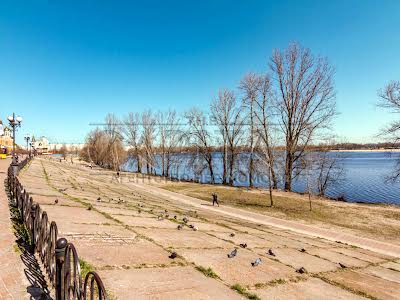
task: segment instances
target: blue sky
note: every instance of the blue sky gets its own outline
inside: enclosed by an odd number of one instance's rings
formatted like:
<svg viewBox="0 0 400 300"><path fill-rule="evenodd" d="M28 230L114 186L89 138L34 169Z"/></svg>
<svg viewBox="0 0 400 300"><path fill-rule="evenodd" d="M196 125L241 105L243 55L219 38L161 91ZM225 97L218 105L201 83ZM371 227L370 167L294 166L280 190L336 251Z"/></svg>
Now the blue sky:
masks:
<svg viewBox="0 0 400 300"><path fill-rule="evenodd" d="M101 122L106 113L111 112L122 115L129 111L140 111L147 108L155 110L173 108L183 111L194 104L205 109L221 87L236 88L241 77L249 71L266 72L268 59L274 48L285 48L292 40L312 49L313 53L327 56L336 69L335 77L339 115L335 120L334 131L340 137L348 141L361 142L374 141L374 136L387 121L396 117L376 107L377 90L393 79L400 79L400 37L399 33L400 1L394 0L377 1L359 0L325 1L110 1L0 1L0 118L5 119L13 110L25 119L19 134L32 133L48 136L51 140L61 142L82 142L86 133L91 129L89 122Z"/></svg>

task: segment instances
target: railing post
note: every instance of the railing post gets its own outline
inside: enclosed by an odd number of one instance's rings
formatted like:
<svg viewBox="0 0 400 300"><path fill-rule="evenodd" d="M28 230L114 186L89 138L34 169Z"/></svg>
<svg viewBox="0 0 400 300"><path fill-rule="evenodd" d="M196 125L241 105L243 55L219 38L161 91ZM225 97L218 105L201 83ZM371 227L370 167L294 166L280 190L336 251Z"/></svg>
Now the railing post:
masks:
<svg viewBox="0 0 400 300"><path fill-rule="evenodd" d="M56 300L63 300L64 294L63 287L64 289L63 282L63 266L65 259L65 249L68 243L66 239L65 238L61 238L57 240L55 252L56 252Z"/></svg>
<svg viewBox="0 0 400 300"><path fill-rule="evenodd" d="M36 203L33 203L31 207L31 212L30 210L31 218L31 241L32 253L35 253L36 244L35 243L36 238L35 231L35 221L37 205Z"/></svg>

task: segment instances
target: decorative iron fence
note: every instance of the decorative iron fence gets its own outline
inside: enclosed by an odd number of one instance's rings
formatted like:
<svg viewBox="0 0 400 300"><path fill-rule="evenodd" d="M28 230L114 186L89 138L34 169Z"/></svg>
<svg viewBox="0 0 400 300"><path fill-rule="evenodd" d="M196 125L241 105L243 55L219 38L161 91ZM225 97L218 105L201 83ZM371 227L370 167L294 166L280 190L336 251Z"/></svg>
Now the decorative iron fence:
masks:
<svg viewBox="0 0 400 300"><path fill-rule="evenodd" d="M72 299L81 300L91 299L108 300L105 288L100 278L96 272L90 272L86 275L84 280L82 280L78 254L73 244L68 242L65 238L58 238L58 233L57 224L53 221L49 223L47 213L41 209L40 205L34 202L27 191L22 186L11 165L8 170L7 182L11 197L20 212L22 221L29 235L32 246L33 253L37 253L41 260L48 276L49 281L55 290L56 300ZM22 169L29 162L30 158L27 158L18 164L18 171Z"/></svg>

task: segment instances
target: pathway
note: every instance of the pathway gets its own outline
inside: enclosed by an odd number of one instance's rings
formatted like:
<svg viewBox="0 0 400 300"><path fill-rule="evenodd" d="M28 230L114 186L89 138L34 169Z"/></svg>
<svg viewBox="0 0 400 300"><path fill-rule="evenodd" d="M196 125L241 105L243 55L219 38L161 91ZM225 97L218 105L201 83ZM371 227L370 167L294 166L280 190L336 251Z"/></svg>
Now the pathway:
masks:
<svg viewBox="0 0 400 300"><path fill-rule="evenodd" d="M0 182L2 186L0 189L0 299L29 299L29 295L26 287L30 285L25 275L25 271L15 242L15 237L12 231L12 226L10 218L7 195L3 187L3 183L7 175L7 169L10 163L10 159L0 160Z"/></svg>
<svg viewBox="0 0 400 300"><path fill-rule="evenodd" d="M277 227L282 229L289 230L299 233L326 239L333 241L356 246L362 248L383 254L398 257L400 257L400 246L371 239L360 237L354 235L325 229L288 220L281 219L247 211L241 209L223 206L219 207L209 206L210 202L208 202L192 197L169 191L147 184L141 183L139 184L132 184L137 188L154 196L167 198L172 200L181 202L199 209L204 209L212 211L215 213L221 214L264 225Z"/></svg>

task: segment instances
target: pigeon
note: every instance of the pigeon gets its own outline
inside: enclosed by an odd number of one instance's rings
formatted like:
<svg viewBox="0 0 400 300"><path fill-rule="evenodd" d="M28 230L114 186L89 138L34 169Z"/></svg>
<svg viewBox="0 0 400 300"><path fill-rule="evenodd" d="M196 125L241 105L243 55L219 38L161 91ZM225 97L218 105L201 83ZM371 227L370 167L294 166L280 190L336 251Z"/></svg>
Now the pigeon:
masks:
<svg viewBox="0 0 400 300"><path fill-rule="evenodd" d="M268 252L268 254L272 256L276 256L274 252L273 253L272 249L269 249Z"/></svg>
<svg viewBox="0 0 400 300"><path fill-rule="evenodd" d="M169 218L169 214L166 214L165 217L168 218Z"/></svg>
<svg viewBox="0 0 400 300"><path fill-rule="evenodd" d="M262 262L260 258L258 258L253 262L250 264L254 267L259 265L260 263L261 265L261 261Z"/></svg>
<svg viewBox="0 0 400 300"><path fill-rule="evenodd" d="M178 230L182 230L183 228L183 226L182 225L178 225L177 228Z"/></svg>
<svg viewBox="0 0 400 300"><path fill-rule="evenodd" d="M188 225L190 226L188 227L193 229L194 227L195 226L191 224L192 225Z"/></svg>
<svg viewBox="0 0 400 300"><path fill-rule="evenodd" d="M197 225L196 227L195 225L193 228L194 231L197 231L198 229Z"/></svg>
<svg viewBox="0 0 400 300"><path fill-rule="evenodd" d="M176 214L174 217L175 221L177 218Z"/></svg>
<svg viewBox="0 0 400 300"><path fill-rule="evenodd" d="M343 268L347 268L347 266L339 262L340 267Z"/></svg>
<svg viewBox="0 0 400 300"><path fill-rule="evenodd" d="M234 237L235 235L235 233L231 233L230 236L230 237Z"/></svg>
<svg viewBox="0 0 400 300"><path fill-rule="evenodd" d="M163 217L162 216L158 216L157 219L159 220L163 220Z"/></svg>
<svg viewBox="0 0 400 300"><path fill-rule="evenodd" d="M174 259L177 257L177 253L176 252L172 252L170 256L169 257L169 258Z"/></svg>
<svg viewBox="0 0 400 300"><path fill-rule="evenodd" d="M140 214L141 213L141 209L138 209L138 213Z"/></svg>
<svg viewBox="0 0 400 300"><path fill-rule="evenodd" d="M303 267L302 267L298 269L297 268L296 272L302 274L307 273L307 270Z"/></svg>
<svg viewBox="0 0 400 300"><path fill-rule="evenodd" d="M165 209L165 213L169 212L167 211L169 210Z"/></svg>
<svg viewBox="0 0 400 300"><path fill-rule="evenodd" d="M298 251L302 252L306 252L306 249L303 248Z"/></svg>
<svg viewBox="0 0 400 300"><path fill-rule="evenodd" d="M55 199L54 204L58 204L58 199Z"/></svg>
<svg viewBox="0 0 400 300"><path fill-rule="evenodd" d="M227 255L229 257L227 258L232 258L236 256L237 254L237 249L234 249L231 253Z"/></svg>
<svg viewBox="0 0 400 300"><path fill-rule="evenodd" d="M184 223L188 223L189 219L188 221L188 218L185 217L182 219Z"/></svg>
<svg viewBox="0 0 400 300"><path fill-rule="evenodd" d="M97 200L97 202L101 202L101 197L98 197Z"/></svg>
<svg viewBox="0 0 400 300"><path fill-rule="evenodd" d="M245 248L247 248L247 243L243 243L245 244L240 244L240 247Z"/></svg>

